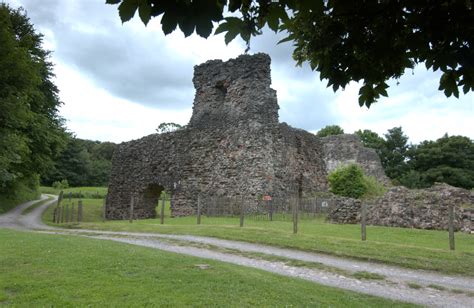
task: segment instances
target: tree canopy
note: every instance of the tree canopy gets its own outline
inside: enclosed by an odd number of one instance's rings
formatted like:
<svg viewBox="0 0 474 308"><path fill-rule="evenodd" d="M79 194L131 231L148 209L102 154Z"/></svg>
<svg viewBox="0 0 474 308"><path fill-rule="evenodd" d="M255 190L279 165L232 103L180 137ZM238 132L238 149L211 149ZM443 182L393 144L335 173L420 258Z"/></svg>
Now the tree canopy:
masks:
<svg viewBox="0 0 474 308"><path fill-rule="evenodd" d="M156 130L158 134L172 132L180 129L184 127L183 126L179 124L171 122L167 123L168 122L164 122L160 124Z"/></svg>
<svg viewBox="0 0 474 308"><path fill-rule="evenodd" d="M469 138L462 136L450 136L446 135L435 141L425 141L415 147L411 155L410 162L411 167L416 173L410 176L417 176L418 182L413 183L417 186L427 186L437 182L443 182L451 185L470 189L474 187L474 143Z"/></svg>
<svg viewBox="0 0 474 308"><path fill-rule="evenodd" d="M294 47L293 57L299 65L307 62L334 90L343 89L352 81L362 81L359 93L359 105L368 107L382 96L387 96L388 80L400 78L407 69L413 69L417 63L424 63L427 69L442 72L438 87L448 97L452 96L459 97L460 92L467 93L474 90L474 21L474 14L471 1L461 0L446 0L442 1L424 0L419 1L401 0L362 1L356 2L348 0L214 0L171 0L167 1L151 0L105 0L110 4L117 4L120 17L123 22L132 19L136 12L145 25L154 17L161 17L161 28L166 35L178 28L187 36L195 32L206 39L213 31L215 23L219 23L213 34L225 33L225 43L229 42L239 35L246 42L248 51L251 37L261 34L265 25L275 32L282 31L289 35L280 42L291 41Z"/></svg>
<svg viewBox="0 0 474 308"><path fill-rule="evenodd" d="M323 128L319 130L316 134L319 137L324 137L332 135L337 135L344 134L344 131L340 126L336 125L328 125Z"/></svg>
<svg viewBox="0 0 474 308"><path fill-rule="evenodd" d="M401 127L395 127L387 131L383 138L376 133L369 130L357 131L356 134L359 135L364 146L372 148L378 153L387 176L394 180L394 181L410 188L420 188L432 186L435 182L441 182L449 184L453 186L469 189L474 188L474 143L470 138L462 136L450 136L446 135L435 141L424 141L419 144L408 144L408 138L404 133Z"/></svg>
<svg viewBox="0 0 474 308"><path fill-rule="evenodd" d="M19 184L22 183L33 189L37 182L38 175L46 171L52 164L52 159L63 147L67 136L57 109L61 103L58 97L58 90L52 81L53 74L52 65L48 60L49 52L42 48L42 36L35 31L23 9L13 9L1 2L0 7L0 135L0 195L10 195L15 194Z"/></svg>
<svg viewBox="0 0 474 308"><path fill-rule="evenodd" d="M103 142L79 139L80 138L72 138L68 140L66 148L56 160L53 167L43 174L41 180L43 184L48 185L65 180L70 186L104 186L108 184L112 164L111 162L113 154L117 145L110 142Z"/></svg>

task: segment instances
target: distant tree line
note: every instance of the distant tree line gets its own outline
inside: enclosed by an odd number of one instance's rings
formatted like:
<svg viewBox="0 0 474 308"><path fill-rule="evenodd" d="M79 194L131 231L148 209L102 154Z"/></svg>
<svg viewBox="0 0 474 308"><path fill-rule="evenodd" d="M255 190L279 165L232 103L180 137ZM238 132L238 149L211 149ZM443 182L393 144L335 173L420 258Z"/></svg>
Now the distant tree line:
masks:
<svg viewBox="0 0 474 308"><path fill-rule="evenodd" d="M450 136L446 134L435 141L424 141L418 144L408 144L408 138L400 126L388 130L386 134L382 137L370 130L359 130L355 132L360 138L364 146L375 149L380 158L386 174L396 184L400 184L410 188L422 188L431 186L436 182L441 182L471 190L474 186L474 141L464 136ZM316 135L325 136L332 134L344 134L343 130L335 124L322 129Z"/></svg>
<svg viewBox="0 0 474 308"><path fill-rule="evenodd" d="M52 168L43 174L41 178L42 184L50 186L55 182L67 181L68 185L73 187L82 186L105 186L108 184L111 168L111 160L115 149L117 145L111 142L103 142L79 139L80 138L70 138L67 143L66 147L57 158Z"/></svg>

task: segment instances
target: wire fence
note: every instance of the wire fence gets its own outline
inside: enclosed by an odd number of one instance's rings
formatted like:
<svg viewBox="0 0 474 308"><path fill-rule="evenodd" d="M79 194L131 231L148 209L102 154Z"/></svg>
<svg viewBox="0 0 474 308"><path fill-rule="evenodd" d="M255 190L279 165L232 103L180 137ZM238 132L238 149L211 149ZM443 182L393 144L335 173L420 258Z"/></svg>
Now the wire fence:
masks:
<svg viewBox="0 0 474 308"><path fill-rule="evenodd" d="M330 207L334 205L334 199L317 197L307 198L267 198L266 200L262 198L257 199L251 198L231 197L200 197L195 212L196 216L198 214L209 217L237 217L243 215L246 219L276 221L280 220L287 221L292 220L295 211L297 211L300 219L314 219L328 213Z"/></svg>

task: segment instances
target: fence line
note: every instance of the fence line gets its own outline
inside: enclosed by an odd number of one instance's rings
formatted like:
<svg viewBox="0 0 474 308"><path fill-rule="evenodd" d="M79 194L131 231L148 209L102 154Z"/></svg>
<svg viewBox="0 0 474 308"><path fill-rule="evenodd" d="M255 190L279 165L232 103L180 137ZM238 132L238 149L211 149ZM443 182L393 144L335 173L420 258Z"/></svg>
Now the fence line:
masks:
<svg viewBox="0 0 474 308"><path fill-rule="evenodd" d="M293 228L293 233L298 233L299 220L313 220L332 211L336 205L337 201L330 197L319 196L307 197L303 198L296 196L290 197L258 198L232 197L198 196L196 204L189 214L196 216L196 224L202 224L202 216L209 217L228 217L239 218L239 226L244 227L245 220L256 221L285 221L292 222ZM83 219L83 201L79 198L76 208L70 193L66 197L68 201L66 205L63 191L61 191L52 214L52 222L57 224L62 223L80 223ZM448 226L449 250L455 250L455 209L452 205L448 205ZM366 227L368 212L367 204L362 201L359 214L360 222L361 241L367 240L367 227ZM168 196L162 196L158 203L160 224L164 224L165 212L165 202L171 202ZM130 198L129 219L131 223L136 218L134 212L138 200L135 198ZM105 222L105 198L102 211L102 215ZM466 209L474 212L474 208L467 207ZM471 216L471 223L474 218L474 216Z"/></svg>
<svg viewBox="0 0 474 308"><path fill-rule="evenodd" d="M312 197L314 198L274 198L267 200L237 197L198 197L198 203L194 211L195 216L218 217L239 217L244 215L246 219L275 221L273 220L284 221L293 221L296 214L294 212L296 207L299 219L307 220L308 219L315 219L322 214L326 214L333 202L330 198Z"/></svg>

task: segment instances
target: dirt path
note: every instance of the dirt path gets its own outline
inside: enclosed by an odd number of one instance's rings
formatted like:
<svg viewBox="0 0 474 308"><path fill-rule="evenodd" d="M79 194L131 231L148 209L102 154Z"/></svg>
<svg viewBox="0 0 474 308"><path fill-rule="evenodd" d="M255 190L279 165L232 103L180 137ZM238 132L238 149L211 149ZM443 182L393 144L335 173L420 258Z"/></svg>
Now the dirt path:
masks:
<svg viewBox="0 0 474 308"><path fill-rule="evenodd" d="M41 221L41 214L49 205L55 202L55 198L36 208L26 215L20 214L35 202L29 202L21 205L4 215L0 215L0 227L28 230L34 230L38 232L75 235L105 240L109 240L147 247L250 267L267 271L287 276L300 278L321 284L387 298L415 303L423 305L441 307L474 307L474 297L465 295L470 292L474 293L474 278L444 275L437 273L405 269L381 264L357 261L324 255L249 243L186 235L169 235L145 233L120 232L89 230L68 230L46 226ZM384 279L373 280L355 278L353 274L361 271L383 275ZM287 259L309 262L318 266L305 267L288 265ZM438 290L435 286L443 287L447 290ZM275 256L280 259L275 261ZM420 289L414 288L421 285ZM465 293L455 293L461 291Z"/></svg>

